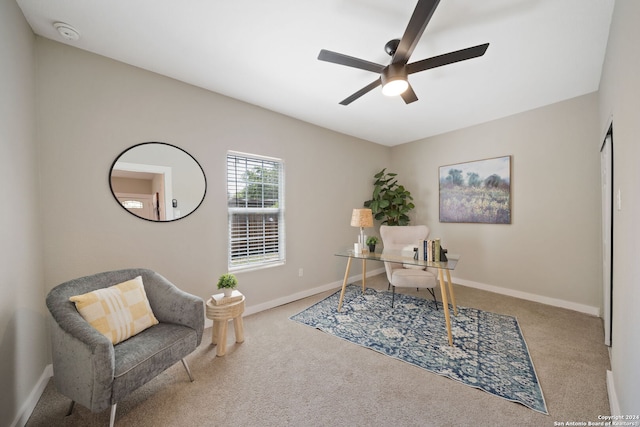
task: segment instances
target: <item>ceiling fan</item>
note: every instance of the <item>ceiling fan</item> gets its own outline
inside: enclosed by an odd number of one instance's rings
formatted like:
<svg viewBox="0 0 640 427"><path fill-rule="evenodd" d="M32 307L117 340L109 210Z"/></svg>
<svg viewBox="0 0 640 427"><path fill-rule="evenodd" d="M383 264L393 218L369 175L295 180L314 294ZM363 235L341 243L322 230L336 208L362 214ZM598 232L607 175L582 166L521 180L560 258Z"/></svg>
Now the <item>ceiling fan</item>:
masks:
<svg viewBox="0 0 640 427"><path fill-rule="evenodd" d="M380 74L378 79L354 93L340 102L341 105L347 105L381 85L383 94L390 96L400 95L406 104L419 100L408 81L408 75L484 55L490 43L488 43L460 50L407 64L409 59L433 14L438 5L440 0L419 0L402 38L389 41L385 46L385 50L392 58L390 64L386 66L324 49L319 52L318 60L330 62Z"/></svg>

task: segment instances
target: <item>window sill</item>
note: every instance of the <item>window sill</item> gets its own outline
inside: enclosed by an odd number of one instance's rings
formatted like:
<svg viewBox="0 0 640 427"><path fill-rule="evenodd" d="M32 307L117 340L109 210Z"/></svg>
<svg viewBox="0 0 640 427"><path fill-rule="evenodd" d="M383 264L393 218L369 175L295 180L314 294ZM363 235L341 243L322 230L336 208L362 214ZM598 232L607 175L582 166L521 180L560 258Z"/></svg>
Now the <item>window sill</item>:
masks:
<svg viewBox="0 0 640 427"><path fill-rule="evenodd" d="M275 262L266 264L254 265L234 267L230 267L229 270L230 273L234 273L247 272L259 270L276 267L282 266L286 263L284 261Z"/></svg>

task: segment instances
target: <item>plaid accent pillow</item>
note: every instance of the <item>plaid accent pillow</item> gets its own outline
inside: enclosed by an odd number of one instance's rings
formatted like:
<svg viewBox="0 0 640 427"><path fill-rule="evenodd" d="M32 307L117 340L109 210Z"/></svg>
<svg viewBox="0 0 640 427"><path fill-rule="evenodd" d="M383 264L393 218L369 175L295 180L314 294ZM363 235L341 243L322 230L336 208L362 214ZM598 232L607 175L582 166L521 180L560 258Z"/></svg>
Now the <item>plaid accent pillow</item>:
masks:
<svg viewBox="0 0 640 427"><path fill-rule="evenodd" d="M100 289L81 295L71 296L70 301L74 302L79 313L88 323L108 338L115 345L158 323L150 307L144 288L141 275L131 280L106 288Z"/></svg>

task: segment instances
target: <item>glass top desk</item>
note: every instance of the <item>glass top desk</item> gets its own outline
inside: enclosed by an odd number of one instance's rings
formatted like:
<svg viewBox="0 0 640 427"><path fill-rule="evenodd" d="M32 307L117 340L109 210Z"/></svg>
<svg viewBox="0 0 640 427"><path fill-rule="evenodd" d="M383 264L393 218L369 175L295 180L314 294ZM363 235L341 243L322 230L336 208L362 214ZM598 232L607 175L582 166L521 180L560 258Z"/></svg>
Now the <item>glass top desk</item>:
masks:
<svg viewBox="0 0 640 427"><path fill-rule="evenodd" d="M357 259L362 259L362 291L364 292L366 288L366 261L394 262L425 267L434 268L438 270L438 275L448 336L449 345L453 346L449 308L448 305L447 288L445 285L444 276L446 273L448 288L448 292L451 297L451 303L453 307L454 315L457 315L457 308L451 280L450 271L455 269L459 259L459 255L447 255L448 262L427 261L418 259L409 256L405 256L402 250L384 250L381 252L368 252L356 253L351 249L342 251L335 253L336 256L344 257L348 258L337 311L341 309L352 260Z"/></svg>

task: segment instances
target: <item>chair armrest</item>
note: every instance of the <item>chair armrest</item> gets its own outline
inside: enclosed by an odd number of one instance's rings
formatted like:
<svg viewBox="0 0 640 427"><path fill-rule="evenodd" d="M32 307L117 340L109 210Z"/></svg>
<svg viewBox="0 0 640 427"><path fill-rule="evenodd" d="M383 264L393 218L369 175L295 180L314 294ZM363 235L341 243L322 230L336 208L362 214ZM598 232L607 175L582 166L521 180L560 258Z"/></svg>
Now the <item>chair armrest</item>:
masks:
<svg viewBox="0 0 640 427"><path fill-rule="evenodd" d="M183 291L158 273L150 271L143 275L143 282L147 296L153 312L159 322L171 323L183 325L187 326L195 330L197 334L197 344L201 344L204 326L204 302L202 298L196 296Z"/></svg>
<svg viewBox="0 0 640 427"><path fill-rule="evenodd" d="M115 369L115 362L114 349L110 340L92 327L76 312L78 319L74 319L74 315L66 316L65 320L61 323L52 317L52 357L54 372L54 381L58 391L93 411L100 411L110 406L111 390Z"/></svg>

